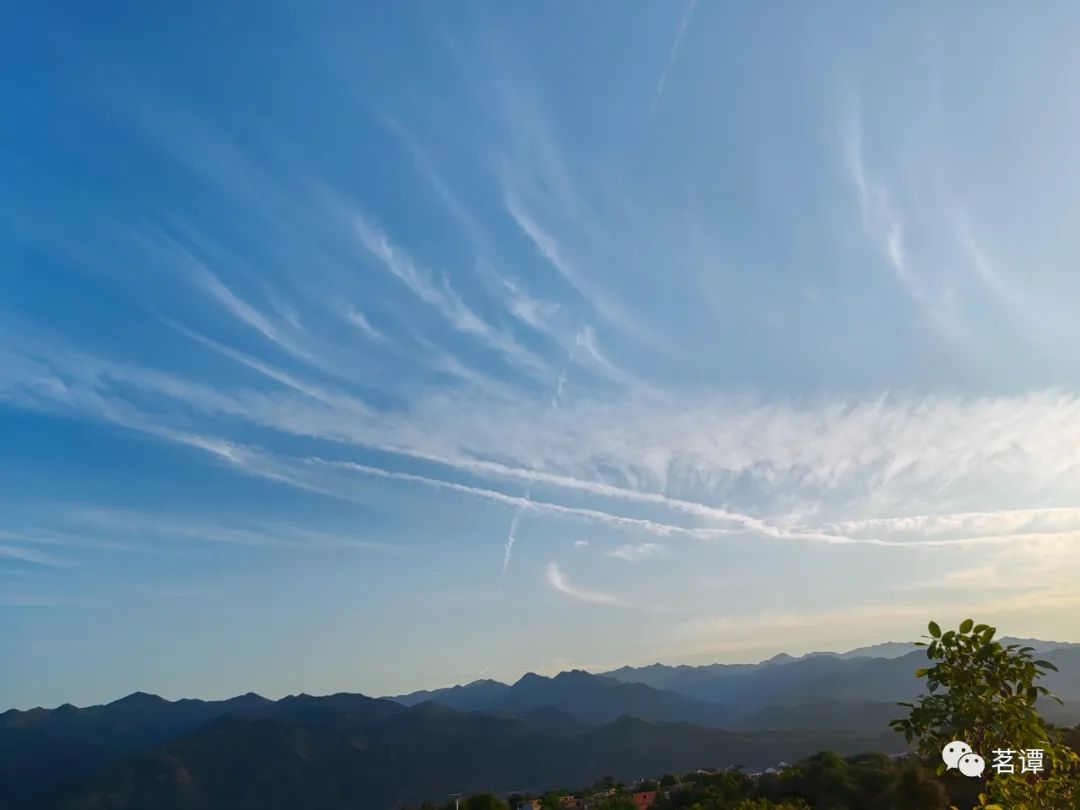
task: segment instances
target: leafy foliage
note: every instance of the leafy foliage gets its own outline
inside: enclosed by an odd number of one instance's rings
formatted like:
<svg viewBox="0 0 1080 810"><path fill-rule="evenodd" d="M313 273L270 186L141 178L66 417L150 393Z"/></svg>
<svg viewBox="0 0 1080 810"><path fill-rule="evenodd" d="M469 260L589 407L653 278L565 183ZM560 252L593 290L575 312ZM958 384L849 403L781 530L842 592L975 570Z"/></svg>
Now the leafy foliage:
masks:
<svg viewBox="0 0 1080 810"><path fill-rule="evenodd" d="M1057 810L1076 806L1080 791L1077 754L1066 745L1059 732L1047 726L1037 709L1038 701L1058 699L1037 682L1055 667L1050 662L1034 659L1032 648L1014 644L1004 645L994 640L996 628L966 618L956 630L943 631L936 622L930 621L924 646L931 665L914 673L926 681L926 690L917 703L901 703L910 710L908 716L890 723L927 761L940 761L941 750L952 740L965 741L988 762L977 797L978 806L1026 810ZM993 750L1043 750L1046 770L1043 774L997 774L989 765ZM939 775L947 771L944 762L937 766Z"/></svg>

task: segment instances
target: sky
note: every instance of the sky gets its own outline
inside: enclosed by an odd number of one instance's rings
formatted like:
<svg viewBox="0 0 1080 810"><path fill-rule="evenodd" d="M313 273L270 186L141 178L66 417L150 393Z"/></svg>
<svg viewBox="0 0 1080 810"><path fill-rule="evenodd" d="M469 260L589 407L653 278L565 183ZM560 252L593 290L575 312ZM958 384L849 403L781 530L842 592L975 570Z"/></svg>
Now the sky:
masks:
<svg viewBox="0 0 1080 810"><path fill-rule="evenodd" d="M1080 126L1080 11L1072 4L752 4L600 1L587 3L506 3L8 4L2 13L3 103L0 144L0 708L102 703L141 689L171 698L354 691L377 696L491 678L635 664L745 661L917 637L931 617L948 624L970 615L1012 634L1080 642L1080 162L1075 159Z"/></svg>

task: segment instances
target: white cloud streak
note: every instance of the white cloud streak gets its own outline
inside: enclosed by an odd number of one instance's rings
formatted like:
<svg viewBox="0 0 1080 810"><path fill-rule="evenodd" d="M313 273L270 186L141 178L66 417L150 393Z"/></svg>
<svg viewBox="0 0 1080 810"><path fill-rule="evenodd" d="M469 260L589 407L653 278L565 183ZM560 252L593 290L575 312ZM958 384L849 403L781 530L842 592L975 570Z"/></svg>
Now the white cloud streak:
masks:
<svg viewBox="0 0 1080 810"><path fill-rule="evenodd" d="M666 554L668 548L661 544L650 542L645 543L625 544L607 552L606 556L623 560L632 563L637 563Z"/></svg>
<svg viewBox="0 0 1080 810"><path fill-rule="evenodd" d="M388 116L382 116L384 123L400 140L412 158L419 173L428 184L453 220L459 224L468 238L476 255L475 270L510 315L531 329L561 344L566 343L566 337L553 322L560 304L535 298L526 291L520 282L496 270L491 255L496 252L487 231L452 189L430 154L400 122Z"/></svg>
<svg viewBox="0 0 1080 810"><path fill-rule="evenodd" d="M620 606L624 604L622 600L615 596L604 592L585 589L572 584L558 565L552 561L545 570L545 579L548 585L560 592L577 600L597 604Z"/></svg>
<svg viewBox="0 0 1080 810"><path fill-rule="evenodd" d="M857 192L863 230L883 252L897 278L913 296L919 296L915 282L907 266L904 245L904 224L886 185L871 175L866 165L863 142L863 131L860 113L856 111L849 114L844 134L844 158L847 170Z"/></svg>
<svg viewBox="0 0 1080 810"><path fill-rule="evenodd" d="M907 223L886 182L872 172L867 163L864 147L864 134L861 110L857 103L852 103L844 123L842 155L846 170L857 193L862 230L875 249L884 257L895 278L912 301L938 332L954 343L966 344L970 340L966 328L952 303L950 292L932 289L924 275L915 272L908 254L907 241Z"/></svg>
<svg viewBox="0 0 1080 810"><path fill-rule="evenodd" d="M369 337L375 340L382 341L386 339L382 332L375 328L364 314L354 307L347 310L345 314L347 320Z"/></svg>
<svg viewBox="0 0 1080 810"><path fill-rule="evenodd" d="M63 521L67 525L109 533L113 536L166 539L184 538L204 542L263 548L274 548L308 550L352 549L383 552L400 552L402 547L351 535L325 532L288 524L259 522L242 525L211 520L196 520L165 514L78 504L62 504L55 507L53 518Z"/></svg>
<svg viewBox="0 0 1080 810"><path fill-rule="evenodd" d="M363 246L393 275L405 284L417 297L437 310L458 331L474 337L515 363L517 367L542 380L550 379L550 370L546 364L507 333L497 330L486 322L469 307L454 290L445 275L439 284L402 249L392 244L387 234L363 215L356 215L356 230Z"/></svg>
<svg viewBox="0 0 1080 810"><path fill-rule="evenodd" d="M317 364L316 358L307 350L286 334L264 313L238 295L202 261L173 238L157 231L150 239L140 237L139 241L147 248L186 273L191 282L207 296L245 325L254 330L292 356L311 364Z"/></svg>
<svg viewBox="0 0 1080 810"><path fill-rule="evenodd" d="M521 506L515 514L510 524L505 544L502 571L505 575L510 563L512 552L516 539L516 534L521 517L525 508ZM558 378L549 405L549 413L557 408L563 393L567 372L566 367L572 358L568 356L567 361ZM536 479L530 475L524 495L525 501L531 501L532 495L532 489ZM534 459L530 471L535 474L537 463Z"/></svg>
<svg viewBox="0 0 1080 810"><path fill-rule="evenodd" d="M641 333L641 325L635 322L614 302L606 295L600 292L577 267L566 253L556 237L543 227L526 205L504 171L503 186L504 205L507 211L520 230L530 241L538 253L561 277L573 289L604 319L629 334Z"/></svg>
<svg viewBox="0 0 1080 810"><path fill-rule="evenodd" d="M357 398L331 394L319 386L301 380L295 376L257 358L214 340L163 316L162 322L194 341L229 359L257 372L267 378L323 403L343 408L356 415L370 412L367 406Z"/></svg>
<svg viewBox="0 0 1080 810"><path fill-rule="evenodd" d="M650 108L650 114L654 114L665 90L669 75L677 60L697 4L697 0L688 0L683 10L676 33L671 45L665 65L657 81Z"/></svg>
<svg viewBox="0 0 1080 810"><path fill-rule="evenodd" d="M33 550L11 545L0 545L0 557L25 563L53 568L60 568L69 567L71 563L63 559L48 554L44 554Z"/></svg>

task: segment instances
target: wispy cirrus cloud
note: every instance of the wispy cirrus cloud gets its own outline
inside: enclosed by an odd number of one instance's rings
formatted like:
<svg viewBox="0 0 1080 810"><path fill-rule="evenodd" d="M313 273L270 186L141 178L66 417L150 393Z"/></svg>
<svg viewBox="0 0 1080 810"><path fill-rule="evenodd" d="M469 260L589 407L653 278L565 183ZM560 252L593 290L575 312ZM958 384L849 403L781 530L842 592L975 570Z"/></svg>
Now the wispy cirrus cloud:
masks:
<svg viewBox="0 0 1080 810"><path fill-rule="evenodd" d="M638 328L627 314L607 295L596 289L595 283L589 280L566 253L557 238L542 226L533 213L529 210L509 180L504 180L504 204L508 213L521 231L532 243L540 256L600 315L609 322L631 332Z"/></svg>
<svg viewBox="0 0 1080 810"><path fill-rule="evenodd" d="M66 525L87 528L121 537L182 538L204 542L264 548L311 550L352 549L396 553L405 550L399 545L371 540L361 536L316 530L308 527L261 521L250 521L246 523L226 523L216 520L200 520L181 516L83 504L61 504L56 507L54 518Z"/></svg>
<svg viewBox="0 0 1080 810"><path fill-rule="evenodd" d="M358 308L352 307L346 311L346 316L347 320L368 336L376 340L386 340L385 335L374 326L367 317Z"/></svg>
<svg viewBox="0 0 1080 810"><path fill-rule="evenodd" d="M632 563L637 563L666 554L668 550L664 545L651 542L639 543L622 545L606 553L608 557L617 558Z"/></svg>
<svg viewBox="0 0 1080 810"><path fill-rule="evenodd" d="M18 546L6 545L0 545L0 557L15 561L54 568L60 568L67 567L73 564L65 559Z"/></svg>
<svg viewBox="0 0 1080 810"><path fill-rule="evenodd" d="M496 269L496 256L501 254L490 235L490 229L484 225L454 191L429 151L398 120L383 114L382 119L388 128L402 143L412 158L419 174L433 191L449 215L462 229L475 255L475 271L480 280L485 283L507 312L524 325L563 345L567 343L566 329L554 321L561 308L561 303L537 298L528 292L521 281Z"/></svg>
<svg viewBox="0 0 1080 810"><path fill-rule="evenodd" d="M163 323L194 341L231 360L258 373L271 380L323 403L332 404L354 413L369 413L367 406L356 397L330 393L325 389L273 365L199 333L171 319L162 317Z"/></svg>
<svg viewBox="0 0 1080 810"><path fill-rule="evenodd" d="M899 281L916 297L922 297L907 262L904 234L904 222L887 186L871 174L866 164L863 129L860 110L856 107L849 112L844 129L843 151L846 168L857 192L862 228L866 234L882 252Z"/></svg>
<svg viewBox="0 0 1080 810"><path fill-rule="evenodd" d="M419 298L439 311L456 330L474 337L514 362L518 367L541 379L550 379L550 367L532 352L524 347L509 334L490 325L468 306L452 287L448 278L444 275L438 283L405 251L392 243L386 233L362 215L356 215L356 229L363 246Z"/></svg>
<svg viewBox="0 0 1080 810"><path fill-rule="evenodd" d="M934 538L1010 535L1048 535L1069 533L1080 531L1080 508L1074 507L1031 508L917 515L898 517L843 521L828 525L826 529L853 535L884 534L894 537L911 537Z"/></svg>
<svg viewBox="0 0 1080 810"><path fill-rule="evenodd" d="M501 177L504 207L514 223L546 262L601 319L629 335L641 335L644 330L640 320L635 320L613 296L601 288L600 284L581 269L554 233L544 225L527 203L516 179L516 171L504 166ZM584 209L584 204L574 198L573 204L568 204L563 196L552 201L543 194L538 194L542 199L536 205L561 206L565 217L567 210ZM544 189L551 186L551 178L545 178L540 184ZM593 217L587 210L579 216Z"/></svg>
<svg viewBox="0 0 1080 810"><path fill-rule="evenodd" d="M355 219L357 233L363 246L391 273L403 283L420 299L435 308L459 331L476 336L487 336L489 329L487 325L455 292L445 277L439 283L418 266L411 256L398 246L392 244L387 234L365 216L358 214Z"/></svg>
<svg viewBox="0 0 1080 810"><path fill-rule="evenodd" d="M614 595L600 591L587 589L574 585L558 565L552 561L545 570L545 580L549 586L560 592L577 600L590 603L617 606L622 606L624 602Z"/></svg>
<svg viewBox="0 0 1080 810"><path fill-rule="evenodd" d="M211 388L173 374L110 362L54 346L29 353L9 352L0 397L14 403L113 422L161 439L196 447L253 473L317 491L349 495L349 477L357 474L447 490L549 516L583 520L662 537L724 538L743 533L774 539L839 545L920 546L1008 542L1010 537L1058 529L1028 515L992 526L993 519L957 518L941 504L976 505L994 491L1064 505L1079 473L1069 448L1078 437L1075 398L1054 393L992 400L926 399L825 404L815 407L724 401L682 406L627 402L616 408L576 402L552 411L549 404L531 413L523 401L440 400L400 417L353 405L322 390L304 398L231 386ZM486 479L519 479L545 488L544 498L515 495L460 479L339 459L321 460L277 454L230 438L225 417L293 434L445 465L448 471ZM596 471L599 460L629 481L672 491L703 491L722 498L732 482L781 508L776 519L605 481ZM917 508L924 492L933 491L939 511L924 519L881 517ZM624 507L608 509L563 504L559 490L601 498ZM189 428L192 408L211 420L201 432ZM793 501L803 507L796 518L784 517L786 504ZM496 454L520 460L518 466L481 458ZM626 513L628 505L662 514ZM694 519L687 524L674 521L674 514ZM145 410L147 395L153 398L153 414Z"/></svg>
<svg viewBox="0 0 1080 810"><path fill-rule="evenodd" d="M966 326L954 304L952 291L944 279L918 272L914 266L909 249L909 225L890 185L870 167L866 155L864 127L861 106L856 97L848 102L848 109L842 124L842 159L850 181L856 190L862 231L873 247L885 260L894 277L911 300L940 333L955 343L967 345L970 341Z"/></svg>
<svg viewBox="0 0 1080 810"><path fill-rule="evenodd" d="M264 312L240 296L189 249L172 237L159 230L134 237L150 254L158 256L185 273L195 287L199 289L210 299L239 321L294 357L309 363L316 362L314 355L286 333Z"/></svg>

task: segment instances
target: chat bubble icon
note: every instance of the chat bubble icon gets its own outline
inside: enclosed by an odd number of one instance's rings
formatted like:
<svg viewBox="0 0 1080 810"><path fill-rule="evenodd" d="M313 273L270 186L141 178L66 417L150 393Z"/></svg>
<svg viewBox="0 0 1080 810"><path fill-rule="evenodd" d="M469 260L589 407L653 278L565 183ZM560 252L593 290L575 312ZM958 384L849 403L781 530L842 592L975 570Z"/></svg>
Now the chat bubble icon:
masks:
<svg viewBox="0 0 1080 810"><path fill-rule="evenodd" d="M972 752L961 757L958 763L958 767L961 773L968 777L980 777L983 773L985 769L985 760L979 755Z"/></svg>
<svg viewBox="0 0 1080 810"><path fill-rule="evenodd" d="M942 758L949 769L957 768L961 758L966 755L971 754L974 750L965 742L957 740L951 742L944 747L942 751Z"/></svg>

